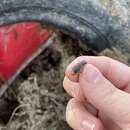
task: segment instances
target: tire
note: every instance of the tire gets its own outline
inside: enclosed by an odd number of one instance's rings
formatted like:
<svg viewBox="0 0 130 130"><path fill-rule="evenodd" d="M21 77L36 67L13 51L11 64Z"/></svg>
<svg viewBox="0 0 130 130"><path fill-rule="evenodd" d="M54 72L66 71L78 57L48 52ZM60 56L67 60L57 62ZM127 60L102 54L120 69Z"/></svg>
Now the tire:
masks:
<svg viewBox="0 0 130 130"><path fill-rule="evenodd" d="M129 11L128 9L130 5L130 0L120 0L116 1L102 0L1 0L0 5L0 26L13 23L25 21L39 21L45 25L49 26L53 26L79 38L84 41L84 45L85 44L99 52L107 48L117 47L122 53L129 53L130 51L130 45L129 41L130 31L130 26Z"/></svg>

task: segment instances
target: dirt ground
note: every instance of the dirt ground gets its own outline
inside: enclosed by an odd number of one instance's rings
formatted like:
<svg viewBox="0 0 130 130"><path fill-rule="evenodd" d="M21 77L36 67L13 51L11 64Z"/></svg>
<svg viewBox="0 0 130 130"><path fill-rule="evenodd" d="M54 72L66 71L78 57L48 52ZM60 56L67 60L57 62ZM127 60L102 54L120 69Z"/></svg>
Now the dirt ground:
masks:
<svg viewBox="0 0 130 130"><path fill-rule="evenodd" d="M92 50L87 48L86 50L81 49L80 44L78 41L73 39L66 35L60 34L54 39L53 43L25 69L20 75L4 96L4 98L8 99L11 103L13 102L16 108L12 107L14 109L12 110L8 109L8 115L12 114L10 118L9 116L1 116L0 130L71 130L67 124L66 125L65 116L65 111L66 105L68 101L70 98L65 92L63 89L62 81L63 81L65 69L68 64L79 55L98 55L98 54L93 51ZM99 55L109 55L113 57L114 54L110 52L106 51L107 52L103 52Z"/></svg>

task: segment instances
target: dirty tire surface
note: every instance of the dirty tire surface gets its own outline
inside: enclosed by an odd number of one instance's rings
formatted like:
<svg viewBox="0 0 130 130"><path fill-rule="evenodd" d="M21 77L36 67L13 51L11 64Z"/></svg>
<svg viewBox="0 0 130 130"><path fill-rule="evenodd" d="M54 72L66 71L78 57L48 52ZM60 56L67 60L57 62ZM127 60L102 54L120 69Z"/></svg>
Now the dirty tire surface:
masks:
<svg viewBox="0 0 130 130"><path fill-rule="evenodd" d="M25 21L39 21L45 25L54 27L59 28L65 32L69 33L71 35L78 37L84 41L90 41L83 44L87 43L90 47L98 51L101 51L107 48L115 47L119 49L120 49L121 52L126 54L130 52L130 41L129 43L130 32L129 27L130 29L130 10L129 12L130 4L130 0L117 0L119 1L111 0L57 0L1 0L0 5L0 26L13 23Z"/></svg>

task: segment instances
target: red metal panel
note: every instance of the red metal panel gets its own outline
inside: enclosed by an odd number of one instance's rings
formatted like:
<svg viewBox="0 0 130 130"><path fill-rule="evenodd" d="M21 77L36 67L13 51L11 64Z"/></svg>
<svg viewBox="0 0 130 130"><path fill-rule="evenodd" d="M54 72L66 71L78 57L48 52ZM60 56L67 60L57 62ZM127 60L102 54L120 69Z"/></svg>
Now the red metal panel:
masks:
<svg viewBox="0 0 130 130"><path fill-rule="evenodd" d="M20 67L40 46L44 44L47 39L48 39L50 35L47 31L43 29L39 23L31 22L26 22L22 23L19 23L14 25L10 25L2 27L0 27L0 77L4 79L4 80L8 80L11 76L13 76Z"/></svg>

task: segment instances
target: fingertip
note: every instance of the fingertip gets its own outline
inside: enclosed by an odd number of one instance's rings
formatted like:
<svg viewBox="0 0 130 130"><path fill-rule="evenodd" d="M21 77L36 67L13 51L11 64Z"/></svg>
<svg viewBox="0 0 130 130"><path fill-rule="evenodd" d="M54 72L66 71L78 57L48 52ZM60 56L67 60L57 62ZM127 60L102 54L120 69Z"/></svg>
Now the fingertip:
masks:
<svg viewBox="0 0 130 130"><path fill-rule="evenodd" d="M66 119L71 128L79 130L81 129L84 130L90 129L88 130L103 130L103 126L100 120L94 116L89 113L85 108L83 104L75 99L71 99L69 103L68 104L66 111Z"/></svg>
<svg viewBox="0 0 130 130"><path fill-rule="evenodd" d="M79 85L79 83L73 82L72 81L67 78L69 77L65 77L63 82L63 86L66 92L71 96L75 98L80 101L83 101L84 99L84 97L81 89Z"/></svg>
<svg viewBox="0 0 130 130"><path fill-rule="evenodd" d="M63 82L63 87L66 92L71 96L74 97L75 93L74 95L75 90L74 92L75 85L74 87L71 82L68 78L68 77L65 76ZM77 86L76 85L76 87L77 87Z"/></svg>
<svg viewBox="0 0 130 130"><path fill-rule="evenodd" d="M78 82L79 76L80 73L84 65L88 64L87 63L85 56L81 56L76 59L70 64L68 66L65 73L66 77L68 77L71 81L76 82Z"/></svg>
<svg viewBox="0 0 130 130"><path fill-rule="evenodd" d="M68 77L68 79L69 79L73 82L78 82L78 77L79 75L74 73L72 69L72 67L68 67L65 73L66 77Z"/></svg>
<svg viewBox="0 0 130 130"><path fill-rule="evenodd" d="M79 128L77 127L77 123L79 122L78 118L76 122L75 123L75 118L73 118L77 116L76 108L77 110L76 101L73 97L68 103L67 105L66 112L66 120L68 124L71 128L75 129ZM80 116L80 115L79 114L79 116Z"/></svg>

